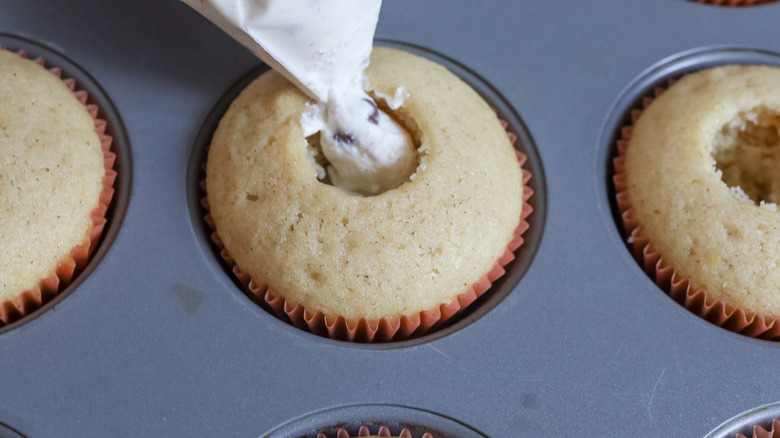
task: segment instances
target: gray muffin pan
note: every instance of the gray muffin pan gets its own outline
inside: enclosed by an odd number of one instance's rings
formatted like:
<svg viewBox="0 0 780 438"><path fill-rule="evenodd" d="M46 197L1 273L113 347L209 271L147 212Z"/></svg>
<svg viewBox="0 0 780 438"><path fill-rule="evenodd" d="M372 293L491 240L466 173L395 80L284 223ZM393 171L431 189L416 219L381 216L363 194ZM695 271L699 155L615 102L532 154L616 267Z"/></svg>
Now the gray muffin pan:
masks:
<svg viewBox="0 0 780 438"><path fill-rule="evenodd" d="M211 244L200 216L197 181L209 128L236 84L256 73L261 64L249 52L177 0L96 1L0 0L0 44L44 56L74 76L102 107L117 140L119 183L104 241L85 272L66 292L30 317L0 330L0 437L315 437L317 432L369 423L447 438L545 436L729 436L777 416L780 353L777 343L746 338L714 326L687 311L658 289L633 260L616 225L610 175L615 133L628 111L652 84L699 68L726 63L780 64L777 30L780 3L748 8L710 7L682 0L510 1L385 0L376 38L439 60L477 88L519 134L533 173L532 227L507 276L479 306L436 334L400 343L370 346L327 340L293 328L261 309L230 278Z"/></svg>

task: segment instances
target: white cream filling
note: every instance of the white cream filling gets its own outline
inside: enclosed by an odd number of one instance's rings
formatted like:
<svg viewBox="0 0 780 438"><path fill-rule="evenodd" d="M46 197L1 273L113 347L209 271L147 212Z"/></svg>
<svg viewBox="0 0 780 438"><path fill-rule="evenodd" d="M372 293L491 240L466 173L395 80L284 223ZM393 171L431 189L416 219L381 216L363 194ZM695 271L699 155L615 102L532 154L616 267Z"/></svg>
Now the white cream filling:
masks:
<svg viewBox="0 0 780 438"><path fill-rule="evenodd" d="M331 94L329 101L309 105L301 117L301 123L305 137L320 133L319 141L322 152L329 164L326 170L332 184L354 194L374 195L396 187L408 180L415 170L418 162L417 153L409 134L387 114L379 109L369 95L362 91L353 90L347 94Z"/></svg>

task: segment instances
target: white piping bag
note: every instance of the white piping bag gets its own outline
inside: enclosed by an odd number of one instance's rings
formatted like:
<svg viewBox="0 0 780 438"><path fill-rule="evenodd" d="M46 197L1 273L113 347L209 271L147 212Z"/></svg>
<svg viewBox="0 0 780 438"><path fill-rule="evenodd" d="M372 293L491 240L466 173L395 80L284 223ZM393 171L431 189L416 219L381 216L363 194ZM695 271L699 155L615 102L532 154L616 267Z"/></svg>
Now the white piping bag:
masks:
<svg viewBox="0 0 780 438"><path fill-rule="evenodd" d="M282 74L311 98L320 101L327 101L330 92L352 86L361 86L362 73L368 62L382 0L182 0L250 50L268 65Z"/></svg>

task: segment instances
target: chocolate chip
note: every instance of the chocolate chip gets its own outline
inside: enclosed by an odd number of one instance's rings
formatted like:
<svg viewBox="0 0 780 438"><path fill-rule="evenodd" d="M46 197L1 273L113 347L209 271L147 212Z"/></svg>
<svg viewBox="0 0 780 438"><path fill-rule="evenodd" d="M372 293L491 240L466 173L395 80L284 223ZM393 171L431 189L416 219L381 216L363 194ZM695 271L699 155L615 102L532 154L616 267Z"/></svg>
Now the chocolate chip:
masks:
<svg viewBox="0 0 780 438"><path fill-rule="evenodd" d="M369 99L363 99L367 102L372 105L373 109L373 112L367 118L371 123L378 124L379 118L379 112L376 104L373 100Z"/></svg>
<svg viewBox="0 0 780 438"><path fill-rule="evenodd" d="M335 141L346 144L354 144L355 142L354 136L350 133L338 132L339 133L335 133L333 137Z"/></svg>

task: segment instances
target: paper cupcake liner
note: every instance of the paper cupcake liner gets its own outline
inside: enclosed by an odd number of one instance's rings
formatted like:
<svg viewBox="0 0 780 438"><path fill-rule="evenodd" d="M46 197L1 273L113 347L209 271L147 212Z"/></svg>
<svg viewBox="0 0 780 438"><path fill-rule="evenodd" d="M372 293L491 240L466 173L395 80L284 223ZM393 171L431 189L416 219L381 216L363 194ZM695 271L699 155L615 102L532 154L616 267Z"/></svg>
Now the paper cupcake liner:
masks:
<svg viewBox="0 0 780 438"><path fill-rule="evenodd" d="M417 314L375 319L349 319L342 316L329 316L320 311L308 309L296 302L287 299L264 283L253 279L237 265L226 249L216 230L214 222L211 216L206 191L205 177L200 183L204 193L201 203L206 212L204 219L212 231L211 239L218 248L221 257L231 268L236 278L266 305L267 309L281 319L302 330L333 339L364 343L398 341L422 335L433 330L447 322L489 290L493 282L505 274L504 267L515 258L514 251L521 246L524 241L522 236L530 227L526 220L533 210L527 201L534 193L527 183L532 177L531 173L523 167L527 160L527 156L515 150L522 171L523 191L523 204L520 220L506 249L493 266L479 281L457 296L449 303L444 303L433 309L422 311ZM513 146L517 140L517 136L510 132L506 133ZM502 126L506 129L507 123L501 119Z"/></svg>
<svg viewBox="0 0 780 438"><path fill-rule="evenodd" d="M707 4L717 6L743 7L750 6L765 4L775 2L778 0L691 0L698 3Z"/></svg>
<svg viewBox="0 0 780 438"><path fill-rule="evenodd" d="M106 213L114 193L113 187L117 174L113 169L116 156L110 149L113 138L105 134L107 124L105 120L98 118L99 108L96 104L87 103L89 94L83 90L76 89L76 81L71 78L62 78L61 70L55 67L47 69L62 80L80 102L84 105L95 124L95 129L101 143L101 148L103 152L105 173L102 182L103 188L100 194L98 204L92 211L90 215L93 225L88 234L89 239L87 243L72 248L68 258L59 264L53 272L46 278L42 280L33 288L23 292L14 298L0 303L0 327L20 319L38 309L53 298L60 292L83 270L97 246L102 232L107 221ZM46 62L41 57L31 60L43 67ZM15 53L24 58L28 58L25 50ZM0 45L0 50L6 49Z"/></svg>
<svg viewBox="0 0 780 438"><path fill-rule="evenodd" d="M621 129L621 138L617 142L618 155L613 160L615 171L613 178L615 187L617 204L623 221L624 228L635 258L652 280L665 292L684 307L693 313L712 323L745 336L764 339L775 339L780 337L780 320L769 317L760 312L752 312L716 299L704 288L692 288L689 278L677 272L673 265L657 250L639 222L635 217L627 185L625 162L626 151L632 134L633 127L642 113L652 102L676 81L671 80L664 86L658 86L653 89L653 97L644 97L642 101L642 109L631 110L631 123Z"/></svg>
<svg viewBox="0 0 780 438"><path fill-rule="evenodd" d="M734 438L780 438L780 419L773 419L770 430L768 431L758 424L753 427L753 434L749 437L743 434L739 433Z"/></svg>
<svg viewBox="0 0 780 438"><path fill-rule="evenodd" d="M361 438L366 437L371 437L375 436L382 437L416 438L435 438L431 433L425 433L419 436L414 436L409 430L405 428L397 435L392 435L389 429L381 425L376 433L372 433L368 426L362 425L359 429L357 437ZM336 433L335 438L354 438L354 436L349 434L346 429L340 428ZM323 433L318 433L317 438L329 438L329 436ZM334 438L334 435L330 436Z"/></svg>

